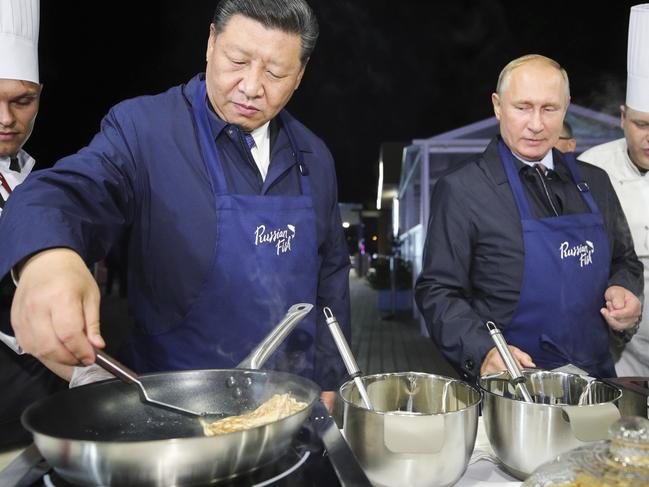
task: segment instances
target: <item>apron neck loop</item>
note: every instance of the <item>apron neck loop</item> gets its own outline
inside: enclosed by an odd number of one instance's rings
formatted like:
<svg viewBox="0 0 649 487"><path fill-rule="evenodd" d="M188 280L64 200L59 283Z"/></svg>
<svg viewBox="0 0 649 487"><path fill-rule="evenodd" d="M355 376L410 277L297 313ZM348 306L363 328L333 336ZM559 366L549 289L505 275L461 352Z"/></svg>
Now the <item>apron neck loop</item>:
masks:
<svg viewBox="0 0 649 487"><path fill-rule="evenodd" d="M502 139L499 139L498 146L499 152L517 205L522 219L533 219L532 213L519 176L516 170L511 151L506 145ZM598 214L599 211L590 191L588 185L583 178L577 166L574 154L570 153L566 153L563 160L570 173L573 180L583 199L593 214Z"/></svg>
<svg viewBox="0 0 649 487"><path fill-rule="evenodd" d="M215 194L227 194L227 185L225 177L214 138L210 127L206 105L207 103L206 82L203 80L198 82L193 95L192 108L198 134L199 143L207 168L208 173L210 174ZM289 140L291 151L300 171L303 194L310 196L311 192L308 175L309 171L303 159L302 153L297 147L296 140L289 125L290 121L285 112L281 111L279 115L282 121L282 125Z"/></svg>

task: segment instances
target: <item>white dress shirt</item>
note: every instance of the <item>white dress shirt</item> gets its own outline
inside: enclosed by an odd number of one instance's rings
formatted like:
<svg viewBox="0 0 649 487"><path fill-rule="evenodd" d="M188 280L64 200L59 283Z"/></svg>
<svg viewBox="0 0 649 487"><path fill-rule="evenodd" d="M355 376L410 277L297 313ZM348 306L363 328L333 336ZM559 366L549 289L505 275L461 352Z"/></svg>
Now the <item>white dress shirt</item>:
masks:
<svg viewBox="0 0 649 487"><path fill-rule="evenodd" d="M263 125L252 131L251 134L256 144L251 149L252 155L260 171L263 181L266 178L270 162L270 142L269 121Z"/></svg>
<svg viewBox="0 0 649 487"><path fill-rule="evenodd" d="M18 162L20 169L19 173L10 169L10 164L11 160L8 156L4 157L0 157L0 171L12 190L24 181L31 171L36 161L24 151L22 149L17 155ZM4 187L0 184L0 196L5 201L7 201L9 194ZM3 211L0 208L0 213Z"/></svg>
<svg viewBox="0 0 649 487"><path fill-rule="evenodd" d="M533 161L529 161L524 159L514 152L512 150L512 154L519 160L525 164L533 167L536 164L542 164L546 169L550 170L554 170L554 167L552 151L551 149L541 160Z"/></svg>
<svg viewBox="0 0 649 487"><path fill-rule="evenodd" d="M0 157L0 171L10 187L14 191L15 187L22 183L31 171L36 161L24 151L22 149L17 155L18 162L20 169L19 173L10 169L10 165L11 161L9 157ZM22 350L14 337L4 334L0 332L0 342L4 343L17 353L22 354ZM0 183L0 196L5 202L10 195ZM0 215L2 212L2 208L0 208Z"/></svg>

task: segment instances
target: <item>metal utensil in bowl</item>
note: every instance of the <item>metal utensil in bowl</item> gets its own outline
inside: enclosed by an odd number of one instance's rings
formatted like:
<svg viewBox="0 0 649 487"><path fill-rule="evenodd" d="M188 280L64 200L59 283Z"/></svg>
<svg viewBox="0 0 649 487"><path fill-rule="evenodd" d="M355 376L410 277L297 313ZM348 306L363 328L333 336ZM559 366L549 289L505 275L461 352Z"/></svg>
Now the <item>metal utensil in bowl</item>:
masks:
<svg viewBox="0 0 649 487"><path fill-rule="evenodd" d="M34 435L34 442L49 465L69 483L87 486L115 486L134 485L161 486L207 485L251 471L273 461L284 453L319 399L320 389L313 381L295 374L276 371L241 369L194 370L145 374L139 377L151 397L185 408L201 411L218 411L230 416L251 411L275 394L289 393L297 400L308 404L304 409L284 418L251 429L210 437L204 436L202 424L195 417L152 406L142 401L137 388L117 380L99 382L60 392L30 405L23 414L22 423ZM299 305L298 313L304 315L310 311L312 305Z"/></svg>
<svg viewBox="0 0 649 487"><path fill-rule="evenodd" d="M360 378L362 374L334 315L330 308L326 307L322 309L326 318L326 322L343 360L349 375L355 383L359 393L366 407L371 410L372 406L366 390Z"/></svg>
<svg viewBox="0 0 649 487"><path fill-rule="evenodd" d="M525 402L533 403L534 401L525 384L525 378L522 373L517 361L512 354L501 332L494 322L487 320L486 325L500 355L506 366L510 376L512 384L513 383Z"/></svg>
<svg viewBox="0 0 649 487"><path fill-rule="evenodd" d="M623 394L619 389L601 381L575 374L534 369L523 369L528 389L535 398L535 403L520 401L507 371L482 376L478 383L483 392L483 408L482 413L486 432L494 452L507 471L518 478L525 479L540 465L564 452L591 442L607 438L609 426L619 418L620 414L615 404Z"/></svg>
<svg viewBox="0 0 649 487"><path fill-rule="evenodd" d="M449 486L457 482L466 469L475 444L481 395L476 388L464 382L446 377L416 372L396 372L361 377L374 410L367 410L353 379L347 382L339 389L344 405L344 434L359 462L373 485L391 487L420 487Z"/></svg>

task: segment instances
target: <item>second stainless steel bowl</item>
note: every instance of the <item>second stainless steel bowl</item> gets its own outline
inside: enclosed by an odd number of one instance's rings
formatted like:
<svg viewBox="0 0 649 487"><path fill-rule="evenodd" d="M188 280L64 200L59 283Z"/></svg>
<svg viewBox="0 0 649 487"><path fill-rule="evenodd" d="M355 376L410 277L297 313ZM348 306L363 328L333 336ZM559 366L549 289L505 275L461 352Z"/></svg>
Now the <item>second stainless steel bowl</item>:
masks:
<svg viewBox="0 0 649 487"><path fill-rule="evenodd" d="M552 459L559 454L590 442L607 438L608 427L621 416L614 403L622 396L619 389L599 381L576 374L529 369L523 371L527 387L535 402L529 403L519 400L506 372L501 372L484 376L480 379L480 386L483 390L483 417L486 433L496 455L510 473L523 480L540 465Z"/></svg>

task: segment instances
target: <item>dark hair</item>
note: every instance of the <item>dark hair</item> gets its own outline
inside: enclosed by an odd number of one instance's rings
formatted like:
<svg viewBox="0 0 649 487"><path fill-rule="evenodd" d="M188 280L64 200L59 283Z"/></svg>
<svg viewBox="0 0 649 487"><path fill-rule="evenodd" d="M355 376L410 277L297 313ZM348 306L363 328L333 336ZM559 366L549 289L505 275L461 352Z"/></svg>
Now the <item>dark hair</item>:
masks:
<svg viewBox="0 0 649 487"><path fill-rule="evenodd" d="M317 20L313 11L305 0L221 0L218 4L214 13L213 22L217 33L222 32L232 16L239 14L259 22L266 27L278 29L288 33L297 34L301 36L301 54L300 59L303 66L307 62L315 46L319 33L319 28Z"/></svg>

